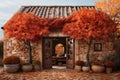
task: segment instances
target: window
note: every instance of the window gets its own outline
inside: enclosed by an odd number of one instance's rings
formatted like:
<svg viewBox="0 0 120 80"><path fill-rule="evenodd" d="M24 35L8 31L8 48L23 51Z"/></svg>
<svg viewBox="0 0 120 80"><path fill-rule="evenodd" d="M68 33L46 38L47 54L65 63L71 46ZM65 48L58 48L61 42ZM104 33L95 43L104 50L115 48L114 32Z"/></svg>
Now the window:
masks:
<svg viewBox="0 0 120 80"><path fill-rule="evenodd" d="M102 51L102 43L94 43L94 51Z"/></svg>

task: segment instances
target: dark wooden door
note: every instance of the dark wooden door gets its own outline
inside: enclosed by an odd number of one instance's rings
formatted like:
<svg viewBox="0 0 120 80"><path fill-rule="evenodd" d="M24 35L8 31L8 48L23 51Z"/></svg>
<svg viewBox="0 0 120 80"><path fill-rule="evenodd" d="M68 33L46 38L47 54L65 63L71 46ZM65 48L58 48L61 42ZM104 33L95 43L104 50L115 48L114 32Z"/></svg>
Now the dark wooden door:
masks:
<svg viewBox="0 0 120 80"><path fill-rule="evenodd" d="M43 46L43 52L42 50L43 54L42 52L43 56L43 69L51 69L52 67L52 39L51 39L48 37L44 37L42 40L42 45L43 43L42 48Z"/></svg>
<svg viewBox="0 0 120 80"><path fill-rule="evenodd" d="M70 38L66 38L66 54L67 52L66 61L66 65L67 69L74 69L75 63L75 55L74 51L75 53L74 48L74 40Z"/></svg>

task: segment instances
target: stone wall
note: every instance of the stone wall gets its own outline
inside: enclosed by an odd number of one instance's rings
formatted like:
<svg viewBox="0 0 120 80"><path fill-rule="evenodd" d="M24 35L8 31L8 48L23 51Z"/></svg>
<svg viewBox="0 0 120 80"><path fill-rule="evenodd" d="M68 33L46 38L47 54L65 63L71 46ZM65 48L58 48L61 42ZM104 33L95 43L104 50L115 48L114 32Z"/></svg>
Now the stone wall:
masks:
<svg viewBox="0 0 120 80"><path fill-rule="evenodd" d="M27 63L29 60L28 46L27 48L22 40L17 40L13 38L10 39L5 42L4 54L4 58L6 56L12 55L16 55L20 57L22 61ZM110 55L110 54L114 53L113 47L113 43L111 42L105 42L107 43L101 42L102 44L102 51L94 51L94 45L95 41L93 41L90 52L90 61L93 62L97 60L102 61L103 61L105 57ZM86 43L84 42L80 42L82 41L75 40L75 61L79 59L86 62L86 52L88 47ZM32 54L33 60L37 60L41 61L42 64L42 40L38 40L40 41L32 42L31 46L32 44Z"/></svg>
<svg viewBox="0 0 120 80"><path fill-rule="evenodd" d="M5 40L4 49L4 58L5 56L14 55L19 56L23 62L28 63L29 61L29 52L27 51L29 51L27 46L25 46L24 41L20 40L17 40L13 38L10 39L6 41ZM31 41L32 51L32 56L33 58L31 59L36 60L40 60L41 62L42 58L41 60L42 56L41 58L42 51L41 40L40 41L32 42Z"/></svg>
<svg viewBox="0 0 120 80"><path fill-rule="evenodd" d="M93 41L93 42L90 49L90 60L92 64L93 62L98 60L98 61L102 62L105 58L105 57L110 55L114 53L113 47L113 43L111 42L97 42ZM79 59L85 62L86 62L86 54L88 47L87 43L80 41L76 40L75 46L76 45L75 47L77 47L74 49L79 50L75 52L76 59L74 60L78 60ZM94 51L94 43L102 43L102 51Z"/></svg>

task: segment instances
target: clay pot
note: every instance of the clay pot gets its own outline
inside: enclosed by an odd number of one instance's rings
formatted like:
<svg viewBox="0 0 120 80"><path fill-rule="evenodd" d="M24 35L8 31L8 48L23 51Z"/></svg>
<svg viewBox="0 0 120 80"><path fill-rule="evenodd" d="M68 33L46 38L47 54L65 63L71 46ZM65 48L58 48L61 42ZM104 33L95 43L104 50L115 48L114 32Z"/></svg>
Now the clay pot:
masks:
<svg viewBox="0 0 120 80"><path fill-rule="evenodd" d="M97 72L100 73L105 71L105 67L100 65L92 65L92 67L91 67L93 72Z"/></svg>
<svg viewBox="0 0 120 80"><path fill-rule="evenodd" d="M75 68L76 71L79 72L82 70L82 66L80 66L76 65Z"/></svg>
<svg viewBox="0 0 120 80"><path fill-rule="evenodd" d="M86 72L90 71L89 67L87 66L83 66L82 69L82 71Z"/></svg>
<svg viewBox="0 0 120 80"><path fill-rule="evenodd" d="M20 67L20 65L18 64L4 64L4 71L8 72L9 73L14 73L18 71Z"/></svg>
<svg viewBox="0 0 120 80"><path fill-rule="evenodd" d="M106 69L106 73L112 73L112 68L108 67Z"/></svg>
<svg viewBox="0 0 120 80"><path fill-rule="evenodd" d="M31 64L24 64L26 65L22 65L22 71L27 72L28 72L32 71L33 67L33 65Z"/></svg>
<svg viewBox="0 0 120 80"><path fill-rule="evenodd" d="M34 65L34 70L36 71L40 71L41 69L42 68L38 65Z"/></svg>

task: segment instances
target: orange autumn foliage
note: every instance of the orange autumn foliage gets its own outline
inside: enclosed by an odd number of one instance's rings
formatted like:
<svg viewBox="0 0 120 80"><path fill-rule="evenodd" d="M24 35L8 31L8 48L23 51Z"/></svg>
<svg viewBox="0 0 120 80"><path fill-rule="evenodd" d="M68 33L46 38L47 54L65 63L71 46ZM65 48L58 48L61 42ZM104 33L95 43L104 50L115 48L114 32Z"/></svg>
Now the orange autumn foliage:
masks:
<svg viewBox="0 0 120 80"><path fill-rule="evenodd" d="M46 19L42 18L40 18L36 16L32 13L17 13L5 24L4 28L5 34L8 38L14 37L21 40L34 40L38 39L43 35L49 34L48 26L46 26L44 25L46 21Z"/></svg>
<svg viewBox="0 0 120 80"><path fill-rule="evenodd" d="M120 30L119 32L120 28L119 29L120 21L120 0L101 0L95 3L95 7L100 8L101 8L102 11L107 13L111 18L112 20L113 18L114 22L116 22L118 24L117 27L118 25L116 35L119 40L120 38Z"/></svg>
<svg viewBox="0 0 120 80"><path fill-rule="evenodd" d="M105 12L109 14L111 16L109 17L114 17L118 14L120 14L120 0L101 0L97 2L96 1L95 5L97 8L101 8L103 12Z"/></svg>
<svg viewBox="0 0 120 80"><path fill-rule="evenodd" d="M5 24L4 28L5 34L8 38L15 37L16 39L25 40L29 40L31 41L36 40L40 38L42 37L40 36L47 35L50 33L50 29L53 29L53 27L58 28L63 26L66 22L70 22L69 19L63 18L50 18L52 19L45 18L41 18L36 16L32 13L19 13L21 12L17 13Z"/></svg>
<svg viewBox="0 0 120 80"><path fill-rule="evenodd" d="M91 38L91 37L98 40L100 39L105 40L109 38L109 32L113 32L117 29L115 29L115 25L109 17L104 13L100 11L96 11L95 9L86 9L84 8L78 11L73 12L71 15L66 18L50 18L52 19L45 18L41 18L36 16L32 13L17 13L6 23L4 27L5 35L9 38L14 37L21 40L29 40L31 41L36 40L40 38L44 35L48 35L50 33L50 29L53 29L53 27L57 28L58 27L62 27L63 29L63 33L70 35L73 38L79 39L83 39L87 41Z"/></svg>
<svg viewBox="0 0 120 80"><path fill-rule="evenodd" d="M80 40L84 40L88 42L91 38L95 39L96 40L108 40L109 38L110 33L115 32L116 30L115 26L116 28L116 26L113 21L109 18L109 16L102 12L94 9L89 9L83 8L83 9L73 12L68 18L74 21L75 22L70 23L66 23L63 28L63 33L64 33L71 36L73 38L75 38Z"/></svg>

